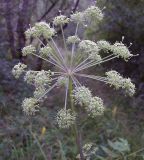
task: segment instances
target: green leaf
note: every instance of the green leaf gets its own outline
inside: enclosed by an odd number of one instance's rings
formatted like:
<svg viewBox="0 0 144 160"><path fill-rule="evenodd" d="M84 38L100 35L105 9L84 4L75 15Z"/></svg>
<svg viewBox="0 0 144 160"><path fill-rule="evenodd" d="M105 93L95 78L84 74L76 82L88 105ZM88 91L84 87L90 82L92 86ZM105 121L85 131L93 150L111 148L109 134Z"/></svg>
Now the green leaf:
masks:
<svg viewBox="0 0 144 160"><path fill-rule="evenodd" d="M117 141L113 142L109 140L108 141L109 146L113 149L121 153L124 152L129 152L130 151L130 147L127 140L122 138L119 138Z"/></svg>

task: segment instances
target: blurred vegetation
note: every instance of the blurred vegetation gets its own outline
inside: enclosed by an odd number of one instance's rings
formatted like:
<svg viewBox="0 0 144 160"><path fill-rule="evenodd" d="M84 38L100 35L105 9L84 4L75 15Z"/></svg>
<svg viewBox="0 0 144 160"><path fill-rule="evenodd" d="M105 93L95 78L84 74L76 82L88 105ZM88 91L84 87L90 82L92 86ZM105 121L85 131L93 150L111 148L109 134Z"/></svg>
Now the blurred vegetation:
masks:
<svg viewBox="0 0 144 160"><path fill-rule="evenodd" d="M55 113L58 108L53 106L61 105L61 100L56 93L52 93L45 102L39 114L34 117L28 117L23 114L21 108L21 103L24 97L32 94L30 90L34 89L23 83L23 80L16 80L12 77L11 72L12 67L19 61L29 61L22 58L20 51L26 43L24 35L24 32L28 25L40 20L45 20L50 22L53 16L57 14L59 9L64 13L69 15L72 9L77 9L77 4L73 4L73 1L63 0L50 1L45 0L41 1L37 0L2 0L0 3L0 31L1 35L0 42L0 115L0 160L71 160L78 159L77 150L76 152L74 135L70 135L70 130L59 130L55 124ZM87 144L92 142L92 147L85 149L85 154L88 160L144 160L144 146L143 142L144 138L144 114L143 110L144 106L144 74L143 70L144 66L144 35L144 0L98 0L97 3L101 8L106 7L104 10L105 16L103 23L98 26L93 25L88 27L86 35L92 39L96 40L103 39L109 40L110 42L121 41L123 35L125 37L124 41L128 46L132 41L133 45L129 49L135 54L141 54L137 57L135 57L127 64L120 61L113 61L113 64L106 64L112 68L114 64L118 70L125 75L131 76L137 85L137 93L135 98L131 100L126 99L117 93L113 93L106 88L104 97L107 96L106 101L111 101L108 104L108 108L104 116L95 120L90 119L80 127L82 131L83 145ZM33 60L34 66L36 68L44 67L48 68L51 66L46 66L37 60ZM97 84L91 83L89 84L93 86ZM94 92L98 91L94 88ZM94 68L92 72L96 71Z"/></svg>

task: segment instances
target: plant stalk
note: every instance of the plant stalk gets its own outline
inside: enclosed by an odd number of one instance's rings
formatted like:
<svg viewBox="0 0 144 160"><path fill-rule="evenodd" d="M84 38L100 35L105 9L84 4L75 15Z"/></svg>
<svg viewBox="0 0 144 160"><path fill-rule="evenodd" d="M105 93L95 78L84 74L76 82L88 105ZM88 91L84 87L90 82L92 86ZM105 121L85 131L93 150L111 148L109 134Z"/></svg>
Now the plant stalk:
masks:
<svg viewBox="0 0 144 160"><path fill-rule="evenodd" d="M81 135L79 130L78 132L78 128L76 122L75 123L73 129L74 130L74 134L76 138L76 142L77 146L80 156L80 160L84 160L84 155L83 154L81 140ZM73 101L72 94L73 88L72 81L73 80L69 79L69 91L70 103L72 111L75 112L74 104Z"/></svg>

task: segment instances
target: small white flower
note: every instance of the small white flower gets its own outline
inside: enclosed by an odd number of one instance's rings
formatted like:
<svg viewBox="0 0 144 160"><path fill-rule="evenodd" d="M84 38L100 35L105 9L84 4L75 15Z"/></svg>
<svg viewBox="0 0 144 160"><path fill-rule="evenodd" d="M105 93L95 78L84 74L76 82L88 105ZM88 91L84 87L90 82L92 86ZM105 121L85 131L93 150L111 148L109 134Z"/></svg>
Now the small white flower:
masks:
<svg viewBox="0 0 144 160"><path fill-rule="evenodd" d="M84 13L85 14L85 18L89 21L90 20L94 20L101 21L102 20L104 16L102 12L99 8L95 6L90 6L92 7L87 8Z"/></svg>
<svg viewBox="0 0 144 160"><path fill-rule="evenodd" d="M128 96L133 96L135 92L135 85L132 83L130 78L124 78L116 71L108 71L110 72L106 72L108 82L112 87L113 85L116 89L120 89L121 88L125 90L126 94L130 95Z"/></svg>
<svg viewBox="0 0 144 160"><path fill-rule="evenodd" d="M133 56L130 52L128 48L121 42L116 42L113 46L112 44L111 50L113 53L113 54L117 55L117 56L122 58L126 61Z"/></svg>
<svg viewBox="0 0 144 160"><path fill-rule="evenodd" d="M113 86L117 89L121 88L122 84L123 78L117 71L112 70L107 72L106 73L106 74L108 82L107 83L111 85L109 86Z"/></svg>
<svg viewBox="0 0 144 160"><path fill-rule="evenodd" d="M89 116L94 117L92 118L102 115L104 113L104 109L103 100L101 98L97 97L93 97L93 99L92 97L88 106L86 108L87 111Z"/></svg>
<svg viewBox="0 0 144 160"><path fill-rule="evenodd" d="M28 29L26 30L28 31L25 31L26 38L28 39L32 37L37 38L35 37L40 37L41 35L42 34L38 31L37 31L35 27L33 27Z"/></svg>
<svg viewBox="0 0 144 160"><path fill-rule="evenodd" d="M82 40L79 44L79 49L88 54L93 52L98 53L99 51L98 45L94 42L89 40Z"/></svg>
<svg viewBox="0 0 144 160"><path fill-rule="evenodd" d="M133 96L135 93L135 85L132 83L130 78L125 78L123 81L122 89L125 89L127 95L128 94L129 96Z"/></svg>
<svg viewBox="0 0 144 160"><path fill-rule="evenodd" d="M39 106L38 101L34 98L25 98L22 104L23 110L27 115L34 115L36 111L38 111Z"/></svg>
<svg viewBox="0 0 144 160"><path fill-rule="evenodd" d="M40 55L45 58L46 58L53 52L51 47L47 46L40 48Z"/></svg>
<svg viewBox="0 0 144 160"><path fill-rule="evenodd" d="M29 84L33 84L35 79L36 73L37 75L37 72L30 70L28 71L27 71L24 77L24 80Z"/></svg>
<svg viewBox="0 0 144 160"><path fill-rule="evenodd" d="M80 38L77 36L69 36L67 40L68 45L69 44L78 43L80 42Z"/></svg>
<svg viewBox="0 0 144 160"><path fill-rule="evenodd" d="M58 26L59 25L63 25L69 23L70 19L67 17L63 15L62 15L55 17L53 22L54 24L54 25Z"/></svg>
<svg viewBox="0 0 144 160"><path fill-rule="evenodd" d="M45 22L38 22L40 23L36 23L35 26L36 32L40 35L47 39L50 38L55 35L55 30L52 28L51 28L49 24Z"/></svg>
<svg viewBox="0 0 144 160"><path fill-rule="evenodd" d="M106 52L110 50L111 50L111 45L108 41L102 40L101 40L97 42L99 48L104 51Z"/></svg>
<svg viewBox="0 0 144 160"><path fill-rule="evenodd" d="M43 70L42 70L40 71L39 71L35 77L35 86L39 87L40 86L49 86L52 80L51 75L51 71L47 71L47 72Z"/></svg>
<svg viewBox="0 0 144 160"><path fill-rule="evenodd" d="M36 52L36 48L34 46L30 45L28 46L27 46L22 49L23 56L26 56L32 54Z"/></svg>
<svg viewBox="0 0 144 160"><path fill-rule="evenodd" d="M93 52L89 54L89 59L92 60L98 61L98 62L102 60L101 56L96 52L93 51Z"/></svg>
<svg viewBox="0 0 144 160"><path fill-rule="evenodd" d="M25 64L19 63L13 67L12 72L12 73L15 78L19 78L22 73L24 73L24 71L27 67Z"/></svg>
<svg viewBox="0 0 144 160"><path fill-rule="evenodd" d="M80 23L84 24L85 21L84 14L83 12L77 12L71 15L71 20L74 22L79 24Z"/></svg>
<svg viewBox="0 0 144 160"><path fill-rule="evenodd" d="M69 110L63 109L61 109L57 114L56 120L57 122L59 127L62 128L68 128L74 124L76 119L76 113L73 113L72 110L68 109Z"/></svg>
<svg viewBox="0 0 144 160"><path fill-rule="evenodd" d="M87 88L84 86L80 86L82 87L78 87L74 90L73 95L74 99L76 104L78 104L82 106L84 105L85 106L89 105L91 97L92 97L91 91Z"/></svg>

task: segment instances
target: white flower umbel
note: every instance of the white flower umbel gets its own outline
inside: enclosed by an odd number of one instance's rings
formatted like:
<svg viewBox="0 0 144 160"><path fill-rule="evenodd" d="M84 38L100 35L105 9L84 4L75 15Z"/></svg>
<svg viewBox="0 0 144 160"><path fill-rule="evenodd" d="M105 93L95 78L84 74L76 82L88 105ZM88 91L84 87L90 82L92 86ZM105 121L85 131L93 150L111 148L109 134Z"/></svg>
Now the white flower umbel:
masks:
<svg viewBox="0 0 144 160"><path fill-rule="evenodd" d="M113 71L106 72L107 78L107 83L108 83L112 86L113 86L117 89L118 89L122 88L125 92L127 95L132 96L134 95L135 91L135 85L132 83L130 78L123 78L117 71L111 70Z"/></svg>
<svg viewBox="0 0 144 160"><path fill-rule="evenodd" d="M25 98L22 104L23 110L27 115L34 115L37 110L38 112L39 106L37 99L33 98Z"/></svg>
<svg viewBox="0 0 144 160"><path fill-rule="evenodd" d="M83 105L86 106L89 104L92 97L91 91L87 88L84 86L80 86L82 87L76 87L76 88L73 93L73 98L74 96L75 103L80 105L83 106Z"/></svg>
<svg viewBox="0 0 144 160"><path fill-rule="evenodd" d="M100 41L98 41L97 44L99 48L100 49L104 51L105 52L107 52L111 50L111 45L108 41L102 40Z"/></svg>
<svg viewBox="0 0 144 160"><path fill-rule="evenodd" d="M86 74L91 67L98 67L104 63L113 59L118 58L122 58L126 60L133 56L125 45L121 42L117 42L112 45L108 42L104 40L96 42L89 40L84 39L80 40L78 35L79 31L79 27L83 27L83 29L93 21L99 23L103 18L103 12L98 8L93 6L82 12L77 12L71 15L70 19L63 15L56 17L51 25L45 22L39 22L34 25L28 29L25 33L27 38L34 39L36 43L31 44L22 50L24 56L30 55L39 58L52 66L53 72L48 70L34 71L26 71L26 66L19 64L13 68L13 74L17 79L21 74L25 73L24 80L28 83L34 85L35 89L33 97L25 99L22 104L23 110L27 115L34 115L39 108L39 103L43 101L54 88L64 87L65 89L64 95L58 95L64 97L64 107L58 111L56 118L57 123L60 128L65 129L73 126L74 131L76 136L76 141L80 155L81 160L85 159L82 150L81 138L79 133L78 128L81 124L81 115L95 117L103 115L104 111L104 107L102 99L98 97L93 97L91 92L89 88L85 87L80 80L83 78L87 78L105 83L115 87L116 89L120 89L124 90L127 95L132 96L135 91L135 86L129 78L123 78L117 71L112 71L106 72L106 76L102 76ZM75 35L68 37L65 36L63 25L70 23L74 23L75 27ZM60 49L55 41L56 36L56 32L54 27L61 29L63 45L63 50ZM101 51L108 52L105 54L101 54ZM81 110L87 114L80 114ZM80 125L76 125L78 121ZM88 71L84 73L85 69Z"/></svg>
<svg viewBox="0 0 144 160"><path fill-rule="evenodd" d="M30 70L28 71L27 71L24 77L24 80L29 84L34 84L35 76L36 76L38 72Z"/></svg>
<svg viewBox="0 0 144 160"><path fill-rule="evenodd" d="M92 118L99 116L103 114L105 109L104 110L103 100L101 98L97 97L94 97L90 99L90 103L89 104L86 108L87 111L89 116L94 117Z"/></svg>
<svg viewBox="0 0 144 160"><path fill-rule="evenodd" d="M51 47L47 46L40 48L40 56L44 58L48 58L51 53L53 53L53 51Z"/></svg>
<svg viewBox="0 0 144 160"><path fill-rule="evenodd" d="M113 53L114 54L121 58L122 58L126 61L133 56L130 52L128 48L121 42L116 42L111 48L111 50Z"/></svg>
<svg viewBox="0 0 144 160"><path fill-rule="evenodd" d="M26 56L32 54L36 52L36 48L34 46L30 45L28 46L27 46L22 49L23 56Z"/></svg>
<svg viewBox="0 0 144 160"><path fill-rule="evenodd" d="M95 6L90 6L92 7L87 8L84 13L85 14L85 18L89 21L90 20L94 20L99 22L100 20L101 22L104 16L101 10L99 10L101 9Z"/></svg>
<svg viewBox="0 0 144 160"><path fill-rule="evenodd" d="M75 122L75 104L78 106L84 106L85 111L87 112L89 116L96 117L103 114L104 110L102 99L97 97L93 97L90 89L86 87L80 82L81 78L87 78L99 81L114 87L117 89L123 89L127 95L133 96L135 90L135 86L129 78L123 78L118 72L114 71L110 71L106 72L106 76L91 75L83 73L87 68L87 70L92 67L99 67L99 65L116 58L123 58L126 60L133 56L125 45L121 42L117 42L112 45L107 41L103 40L96 42L87 39L87 40L84 39L80 40L78 35L79 31L79 27L85 25L89 24L90 20L92 19L99 22L103 19L103 13L98 7L92 6L87 9L83 12L77 12L73 14L68 18L63 15L58 16L54 18L53 25L51 25L45 22L37 22L34 26L29 28L25 33L26 37L36 39L39 45L29 44L28 46L24 47L22 51L24 56L30 55L35 56L54 66L53 68L53 72L48 70L34 71L30 70L26 72L26 66L23 64L19 64L14 67L12 71L13 75L17 78L23 73L25 73L24 80L29 84L34 85L35 89L34 93L32 98L25 99L23 103L23 109L26 113L33 114L37 110L36 108L38 107L37 102L41 102L42 99L47 96L50 91L56 87L58 88L63 87L65 88L64 103L64 108L59 111L57 116L57 120L59 127L63 128L67 128ZM53 26L60 27L62 35L63 45L64 50L62 53L53 37L57 34ZM64 34L63 25L72 22L76 27L74 36L66 37ZM107 52L107 54L101 54L101 49L103 52ZM70 105L67 103L71 101ZM69 106L71 106L70 110Z"/></svg>
<svg viewBox="0 0 144 160"><path fill-rule="evenodd" d="M18 64L14 66L12 70L12 74L13 74L15 78L19 78L22 73L24 73L24 72L27 67L25 64L19 63Z"/></svg>
<svg viewBox="0 0 144 160"><path fill-rule="evenodd" d="M61 109L58 113L56 119L57 122L60 128L68 128L75 123L76 118L76 114L73 112L71 111L73 110L67 109L69 110L63 109Z"/></svg>
<svg viewBox="0 0 144 160"><path fill-rule="evenodd" d="M53 22L54 24L54 25L58 26L59 25L63 25L69 23L70 20L71 19L63 15L61 15L56 17L55 17Z"/></svg>
<svg viewBox="0 0 144 160"><path fill-rule="evenodd" d="M73 13L71 16L71 21L73 21L75 23L80 24L84 24L85 20L84 13L82 12L76 12L77 13Z"/></svg>
<svg viewBox="0 0 144 160"><path fill-rule="evenodd" d="M76 35L74 36L69 36L67 39L67 44L71 44L78 43L80 42L80 38Z"/></svg>

